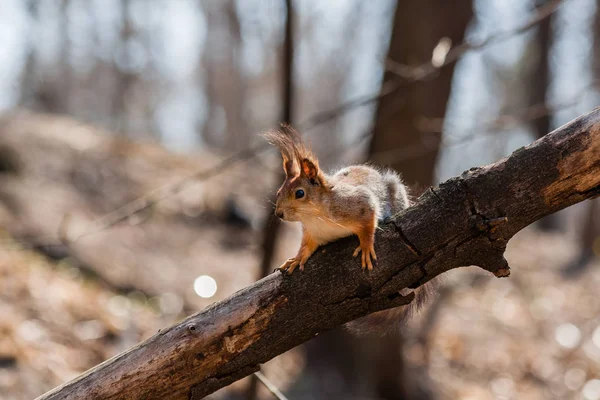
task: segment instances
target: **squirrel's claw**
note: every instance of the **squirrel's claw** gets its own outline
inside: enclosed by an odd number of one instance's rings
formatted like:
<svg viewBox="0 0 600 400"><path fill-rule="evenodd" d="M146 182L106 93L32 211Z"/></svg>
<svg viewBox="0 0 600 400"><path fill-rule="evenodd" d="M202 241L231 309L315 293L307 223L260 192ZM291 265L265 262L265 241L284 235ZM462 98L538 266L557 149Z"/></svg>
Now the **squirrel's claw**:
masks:
<svg viewBox="0 0 600 400"><path fill-rule="evenodd" d="M287 272L288 275L293 273L294 269L299 266L301 271L305 270L304 269L304 262L301 260L297 258L290 258L283 264L277 269L281 270L283 272Z"/></svg>
<svg viewBox="0 0 600 400"><path fill-rule="evenodd" d="M361 246L357 247L354 252L352 257L356 257L362 251L361 259L361 263L363 271L366 267L369 271L373 270L373 261L377 260L373 245L370 246L364 248Z"/></svg>

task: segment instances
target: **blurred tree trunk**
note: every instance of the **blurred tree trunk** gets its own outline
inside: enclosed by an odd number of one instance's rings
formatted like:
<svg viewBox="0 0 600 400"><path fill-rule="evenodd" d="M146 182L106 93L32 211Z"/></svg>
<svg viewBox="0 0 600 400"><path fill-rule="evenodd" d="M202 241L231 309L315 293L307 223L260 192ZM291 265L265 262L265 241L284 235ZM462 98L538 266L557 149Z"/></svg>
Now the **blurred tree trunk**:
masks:
<svg viewBox="0 0 600 400"><path fill-rule="evenodd" d="M220 2L202 2L203 10L206 14L207 28L206 48L202 62L206 70L206 92L211 104L203 139L210 145L231 151L239 151L247 148L249 144L248 123L245 117L245 107L248 89L247 82L244 78L241 63L241 56L242 36L239 18L234 1L229 0Z"/></svg>
<svg viewBox="0 0 600 400"><path fill-rule="evenodd" d="M552 30L552 17L544 19L539 23L536 34L537 59L534 67L532 71L530 91L530 106L544 105L547 100L547 94L550 83L549 62L549 52L551 44ZM545 114L532 121L536 139L546 135L550 130L550 120L551 116L547 113L543 113ZM554 231L559 229L559 220L558 215L554 214L541 219L537 226L544 231ZM547 0L538 0L536 5L540 6L547 2Z"/></svg>
<svg viewBox="0 0 600 400"><path fill-rule="evenodd" d="M533 69L530 101L531 106L546 104L547 92L550 84L549 69L549 51L551 43L552 27L551 18L544 18L538 25L536 34L537 60ZM546 114L532 121L536 135L536 139L546 135L550 129L550 115ZM543 4L547 1L543 0L538 2L538 6Z"/></svg>
<svg viewBox="0 0 600 400"><path fill-rule="evenodd" d="M71 41L69 34L69 9L71 5L70 0L62 0L60 3L60 27L59 32L60 50L60 63L56 66L57 71L42 72L43 80L35 84L33 98L34 108L51 113L60 113L62 114L70 112L70 100L73 90L73 71L70 65Z"/></svg>
<svg viewBox="0 0 600 400"><path fill-rule="evenodd" d="M581 245L582 246L580 256L573 268L582 269L589 265L589 261L595 256L600 257L600 199L592 199L586 203L588 210L585 216L584 226L582 229L580 237ZM596 10L593 28L593 37L592 70L592 76L595 80L597 86L600 79L600 0L596 0Z"/></svg>
<svg viewBox="0 0 600 400"><path fill-rule="evenodd" d="M396 333L383 338L375 344L373 366L375 386L375 391L378 398L389 400L415 399L420 398L414 393L408 389L407 384L410 378L404 358L402 350L404 345L404 339L402 333Z"/></svg>
<svg viewBox="0 0 600 400"><path fill-rule="evenodd" d="M294 99L294 81L293 77L294 55L294 43L293 39L294 27L294 22L293 5L291 0L285 0L286 14L285 37L282 52L282 77L281 81L282 91L282 101L281 118L280 122L288 124L292 124L293 107ZM267 218L263 233L262 251L263 255L261 263L260 274L259 279L267 275L271 272L272 264L275 248L276 240L281 223L274 213L270 212ZM285 176L282 171L278 169L278 184L284 180ZM275 197L271 200L275 202Z"/></svg>
<svg viewBox="0 0 600 400"><path fill-rule="evenodd" d="M590 213L591 217L587 221L588 226L587 231L591 233L584 239L584 244L589 247L592 247L596 256L600 257L600 199L592 199L590 201L592 209ZM595 81L596 89L600 93L600 10L600 0L596 0L596 10L593 31L593 55L592 76Z"/></svg>
<svg viewBox="0 0 600 400"><path fill-rule="evenodd" d="M36 54L36 49L33 43L28 43L28 53L26 63L21 76L21 81L20 83L21 89L19 105L32 108L35 106L34 102L35 98L36 82L36 74L35 74L37 65ZM34 0L29 0L28 5L28 11L31 19L35 23L39 23L39 4Z"/></svg>
<svg viewBox="0 0 600 400"><path fill-rule="evenodd" d="M600 89L599 85L597 81L600 77L600 0L596 0L596 10L593 30L593 36L594 40L593 45L594 52L593 53L593 75L596 80L597 89Z"/></svg>
<svg viewBox="0 0 600 400"><path fill-rule="evenodd" d="M376 115L375 129L370 148L371 158L378 163L378 152L417 147L423 147L423 155L407 160L398 159L391 163L391 167L400 172L410 186L417 184L422 187L432 185L434 178L434 170L441 137L440 133L428 131L422 121L432 118L443 118L450 92L454 66L448 66L439 72L436 78L410 86L395 94L381 98ZM472 16L472 0L462 0L451 2L443 0L424 0L422 1L399 1L396 9L388 57L390 61L408 66L415 66L431 59L433 50L443 37L449 38L454 46L463 41L466 27ZM389 72L386 72L384 80L400 79Z"/></svg>
<svg viewBox="0 0 600 400"><path fill-rule="evenodd" d="M593 199L588 201L587 207L589 207L588 213L585 220L585 225L582 231L581 237L582 247L582 264L587 265L589 260L595 255L600 257L600 245L598 244L600 236L600 199ZM600 0L596 0L596 10L593 28L592 78L596 80L596 86L600 80Z"/></svg>
<svg viewBox="0 0 600 400"><path fill-rule="evenodd" d="M285 34L282 52L282 69L281 80L282 96L281 123L292 124L292 119L294 103L294 79L293 75L294 63L294 13L292 0L285 0L286 12ZM262 252L262 256L258 280L268 275L272 269L272 265L277 239L281 226L281 222L274 212L270 212L266 217L261 247ZM251 378L249 387L247 391L246 400L253 400L257 398L257 391L258 379L254 374ZM282 182L285 178L284 173L279 169L278 178ZM272 197L273 204L277 200Z"/></svg>
<svg viewBox="0 0 600 400"><path fill-rule="evenodd" d="M406 183L418 190L434 184L434 173L441 137L439 133L424 130L427 124L419 123L422 119L444 118L455 66L449 66L440 71L436 78L407 87L395 95L382 97L377 111L369 158L378 163L378 153L395 149L422 148L422 155L408 160L396 159L390 166L401 173ZM432 58L432 51L443 37L450 38L453 46L463 42L466 28L473 14L471 0L448 2L442 0L427 0L419 2L399 2L395 12L393 30L387 60L410 67L421 64ZM402 354L403 336L399 333L376 340L372 345L374 391L378 398L391 400L431 398L431 394L419 386L410 374ZM399 79L390 72L386 72L384 81Z"/></svg>
<svg viewBox="0 0 600 400"><path fill-rule="evenodd" d="M578 235L578 240L580 243L580 252L577 258L572 261L564 268L563 273L567 276L577 276L582 272L590 265L590 261L595 257L600 257L600 199L592 199L584 204L587 209L582 217L583 221L583 225ZM600 81L600 0L596 0L596 9L593 27L592 28L593 41L592 60L591 65L592 73L592 77L597 87ZM598 91L600 87L595 88Z"/></svg>
<svg viewBox="0 0 600 400"><path fill-rule="evenodd" d="M121 0L121 16L122 22L120 36L120 40L122 64L115 63L114 68L115 69L116 89L113 102L112 116L113 122L113 130L118 133L127 136L129 133L129 116L128 97L130 90L134 83L136 75L129 71L130 65L130 55L128 43L133 35L133 27L131 23L130 8L130 0Z"/></svg>

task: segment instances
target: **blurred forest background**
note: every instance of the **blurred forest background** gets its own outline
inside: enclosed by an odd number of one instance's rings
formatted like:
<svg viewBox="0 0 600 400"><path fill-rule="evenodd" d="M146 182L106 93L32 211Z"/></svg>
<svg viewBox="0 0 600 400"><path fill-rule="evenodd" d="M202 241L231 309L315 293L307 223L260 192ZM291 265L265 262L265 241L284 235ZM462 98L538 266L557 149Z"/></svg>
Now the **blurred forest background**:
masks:
<svg viewBox="0 0 600 400"><path fill-rule="evenodd" d="M281 177L279 156L266 148L257 134L286 120L305 133L326 168L367 161L396 168L412 188L415 199L427 187L472 167L494 161L600 104L600 2L596 0L374 0L1 0L0 5L0 339L0 399L31 399L153 334L157 330L232 294L263 276L297 250L300 227L274 220L271 201ZM355 338L338 328L263 365L263 374L291 399L600 399L600 207L597 200L572 207L521 232L508 246L512 277L501 281L474 268L448 273L437 299L396 336ZM209 396L215 399L267 399L273 396L251 376Z"/></svg>

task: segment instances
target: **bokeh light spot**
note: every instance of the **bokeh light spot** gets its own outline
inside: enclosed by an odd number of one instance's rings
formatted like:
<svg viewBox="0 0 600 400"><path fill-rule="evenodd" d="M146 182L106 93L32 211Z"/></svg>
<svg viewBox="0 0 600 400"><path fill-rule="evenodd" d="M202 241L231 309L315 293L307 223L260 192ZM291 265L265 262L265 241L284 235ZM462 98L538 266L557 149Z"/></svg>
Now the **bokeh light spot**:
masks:
<svg viewBox="0 0 600 400"><path fill-rule="evenodd" d="M578 345L581 338L581 333L579 329L574 325L570 323L566 323L561 325L556 329L555 336L556 341L562 346L570 349L574 348Z"/></svg>
<svg viewBox="0 0 600 400"><path fill-rule="evenodd" d="M592 335L592 341L594 345L598 348L600 348L600 326L596 327Z"/></svg>
<svg viewBox="0 0 600 400"><path fill-rule="evenodd" d="M579 368L570 368L565 374L564 378L565 386L571 390L576 390L580 388L584 384L586 377L586 373L583 369Z"/></svg>
<svg viewBox="0 0 600 400"><path fill-rule="evenodd" d="M582 393L584 399L589 400L600 400L600 380L598 379L593 379L588 381L587 381L583 388Z"/></svg>
<svg viewBox="0 0 600 400"><path fill-rule="evenodd" d="M180 313L183 309L183 300L178 294L168 292L161 295L159 299L159 308L163 314L176 314Z"/></svg>
<svg viewBox="0 0 600 400"><path fill-rule="evenodd" d="M211 277L207 275L201 275L196 278L193 285L195 293L199 296L203 298L210 298L214 296L217 290L217 284L215 280Z"/></svg>

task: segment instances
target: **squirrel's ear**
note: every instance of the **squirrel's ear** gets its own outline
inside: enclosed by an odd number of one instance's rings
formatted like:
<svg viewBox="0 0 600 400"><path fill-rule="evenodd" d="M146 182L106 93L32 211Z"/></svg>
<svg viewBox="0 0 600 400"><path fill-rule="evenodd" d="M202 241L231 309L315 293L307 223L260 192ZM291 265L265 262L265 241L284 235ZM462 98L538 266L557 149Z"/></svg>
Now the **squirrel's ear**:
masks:
<svg viewBox="0 0 600 400"><path fill-rule="evenodd" d="M318 166L313 163L312 161L307 158L303 158L301 162L301 166L302 172L311 182L319 183L320 185L320 180Z"/></svg>

